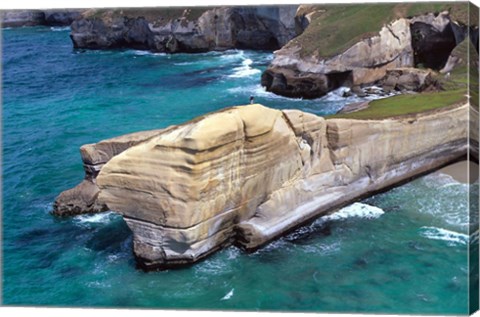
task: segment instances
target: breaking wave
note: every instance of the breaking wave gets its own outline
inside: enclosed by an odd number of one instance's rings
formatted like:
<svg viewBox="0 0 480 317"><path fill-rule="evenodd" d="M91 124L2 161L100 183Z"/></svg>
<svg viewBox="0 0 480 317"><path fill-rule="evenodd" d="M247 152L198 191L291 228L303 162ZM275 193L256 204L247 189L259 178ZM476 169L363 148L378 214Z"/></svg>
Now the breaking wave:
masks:
<svg viewBox="0 0 480 317"><path fill-rule="evenodd" d="M239 78L248 77L254 75L255 75L261 72L259 69L252 68L251 66L254 62L250 59L246 59L242 61L242 66L234 68L233 70L235 71L234 73L228 76L228 77L235 78Z"/></svg>
<svg viewBox="0 0 480 317"><path fill-rule="evenodd" d="M420 235L424 237L429 239L446 241L450 245L452 246L460 244L465 245L468 243L469 239L468 235L448 230L441 228L424 226L420 228Z"/></svg>
<svg viewBox="0 0 480 317"><path fill-rule="evenodd" d="M333 221L342 220L350 218L356 218L375 219L380 217L385 212L380 208L366 204L358 202L343 208L336 212L330 215L325 216L319 219L324 222L329 221Z"/></svg>

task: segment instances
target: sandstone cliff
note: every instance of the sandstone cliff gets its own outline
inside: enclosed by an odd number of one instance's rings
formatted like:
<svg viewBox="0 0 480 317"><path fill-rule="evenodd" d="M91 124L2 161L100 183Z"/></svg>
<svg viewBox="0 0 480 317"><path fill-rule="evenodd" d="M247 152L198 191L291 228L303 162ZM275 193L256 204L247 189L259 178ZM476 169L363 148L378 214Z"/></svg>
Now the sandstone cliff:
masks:
<svg viewBox="0 0 480 317"><path fill-rule="evenodd" d="M293 39L281 49L275 52L275 58L262 76L262 84L267 90L283 96L302 98L317 98L341 86L353 87L376 83L384 77L389 69L419 66L439 70L444 67L452 50L475 30L475 26L468 27L472 22L457 11L464 12L468 5L469 4L437 4L431 7L420 4L387 4L331 6L299 6L296 18L306 29L301 35ZM434 13L433 8L451 10ZM477 41L478 36L470 35L471 41ZM424 89L419 86L415 90Z"/></svg>
<svg viewBox="0 0 480 317"><path fill-rule="evenodd" d="M148 50L159 52L198 52L236 48L263 49L278 49L295 36L295 23L294 18L297 6L260 6L251 7L188 8L184 9L162 8L134 9L102 10L92 10L84 14L84 18L76 21L72 25L71 38L75 48L103 49L110 48L132 48Z"/></svg>
<svg viewBox="0 0 480 317"><path fill-rule="evenodd" d="M87 173L93 175L100 170L94 181L98 187L95 204L117 211L122 215L133 233L134 251L141 266L147 269L166 268L194 262L224 246L234 243L248 250L253 250L300 225L354 200L432 170L467 155L468 105L457 105L433 111L380 120L326 119L296 110L279 111L258 105L235 107L207 115L191 122L159 131L152 131L136 139L135 143L125 143L112 149L114 142L107 140L92 146L91 155L83 155ZM101 143L107 150L106 155L100 154Z"/></svg>

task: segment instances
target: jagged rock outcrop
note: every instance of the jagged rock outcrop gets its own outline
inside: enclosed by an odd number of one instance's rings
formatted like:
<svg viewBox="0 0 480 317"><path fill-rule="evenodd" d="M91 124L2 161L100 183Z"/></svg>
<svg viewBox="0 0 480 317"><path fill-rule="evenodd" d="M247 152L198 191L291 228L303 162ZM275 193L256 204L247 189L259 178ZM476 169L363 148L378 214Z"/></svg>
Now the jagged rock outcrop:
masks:
<svg viewBox="0 0 480 317"><path fill-rule="evenodd" d="M36 25L55 26L68 26L75 20L81 17L82 12L86 10L83 9L76 10L22 10L0 11L0 20L3 27L38 26Z"/></svg>
<svg viewBox="0 0 480 317"><path fill-rule="evenodd" d="M186 9L174 17L164 8L154 8L150 10L149 14L131 13L127 10L118 11L108 11L102 14L92 15L76 21L72 25L71 38L75 48L103 49L110 48L132 48L148 50L159 52L198 52L236 48L265 49L278 49L295 36L295 17L296 6L260 7L231 7L194 9L196 14L192 14L192 9Z"/></svg>
<svg viewBox="0 0 480 317"><path fill-rule="evenodd" d="M234 243L248 250L254 250L291 229L345 204L456 160L467 154L468 105L457 105L434 111L381 120L326 119L296 110L276 110L257 105L251 105L222 110L182 125L151 133L145 140L120 151L114 150L98 161L104 164L95 180L99 190L95 203L120 213L132 230L134 252L141 267L147 269L166 268L195 262L222 247Z"/></svg>

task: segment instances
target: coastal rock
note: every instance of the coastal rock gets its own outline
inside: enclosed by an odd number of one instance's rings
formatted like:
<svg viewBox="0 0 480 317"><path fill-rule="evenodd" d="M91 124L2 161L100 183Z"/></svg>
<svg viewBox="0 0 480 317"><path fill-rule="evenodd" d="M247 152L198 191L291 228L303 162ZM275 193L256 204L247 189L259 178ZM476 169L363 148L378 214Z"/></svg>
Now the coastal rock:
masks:
<svg viewBox="0 0 480 317"><path fill-rule="evenodd" d="M400 18L384 26L376 36L366 35L360 40L343 51L339 51L331 56L320 56L317 50L306 54L304 46L312 45L305 42L308 38L301 41L294 39L281 49L275 52L275 57L267 69L262 75L261 84L269 91L283 96L301 98L318 98L333 90L342 86L349 87L369 85L378 82L387 75L387 71L400 68L408 68L420 66L435 70L439 70L446 65L450 54L455 47L464 40L468 33L468 28L452 20L448 11L437 14L430 13L409 18ZM320 23L322 14L315 6L300 6L297 15L297 27L309 27L312 16L317 16L316 25ZM400 90L413 86L416 91L422 90L421 83L416 83L418 76L411 72L399 80L405 83ZM394 84L386 85L387 91L393 89Z"/></svg>
<svg viewBox="0 0 480 317"><path fill-rule="evenodd" d="M75 19L80 18L85 9L79 9L77 10L23 10L0 11L0 19L3 27L10 27L33 26L43 25L48 26L69 26Z"/></svg>
<svg viewBox="0 0 480 317"><path fill-rule="evenodd" d="M83 145L80 149L81 156L85 173L84 180L78 185L71 189L62 192L55 200L52 213L59 216L75 215L76 214L101 212L106 210L106 205L97 201L99 189L96 183L96 178L103 165L112 158L130 147L145 141L163 131L164 130L152 130L133 133L105 140L98 143Z"/></svg>
<svg viewBox="0 0 480 317"><path fill-rule="evenodd" d="M131 48L173 53L178 52L201 52L213 50L223 50L233 48L264 49L275 49L279 48L295 36L295 24L294 17L297 6L283 6L279 7L231 7L195 9L195 15L190 8L174 14L163 8L151 9L148 14L134 11L123 10L119 12L111 10L102 13L86 14L84 18L76 21L72 25L71 38L75 48L103 49L108 48Z"/></svg>
<svg viewBox="0 0 480 317"><path fill-rule="evenodd" d="M63 216L76 215L86 213L95 213L108 210L106 206L97 202L97 198L100 191L93 179L85 179L80 184L73 188L63 192L56 198L53 209L54 209L53 213L58 216Z"/></svg>
<svg viewBox="0 0 480 317"><path fill-rule="evenodd" d="M195 262L225 246L235 244L249 250L254 250L294 228L359 198L366 196L442 166L462 157L467 153L468 105L456 105L445 109L381 120L326 119L296 110L276 110L257 105L230 108L210 114L182 125L151 133L142 141L125 149L114 150L105 154L93 150L88 161L97 161L103 164L95 180L100 191L95 202L121 214L133 233L133 247L139 266L145 269L162 269Z"/></svg>
<svg viewBox="0 0 480 317"><path fill-rule="evenodd" d="M262 75L262 84L267 90L283 96L309 98L317 98L341 86L351 86L372 83L384 77L387 69L401 67L413 66L413 51L411 46L410 27L408 19L400 19L381 29L378 35L358 42L341 54L328 58L323 58L316 56L300 56L300 47L292 45L275 52L275 57L269 67ZM281 87L272 85L272 78L278 77L280 73L284 78L285 84Z"/></svg>
<svg viewBox="0 0 480 317"><path fill-rule="evenodd" d="M457 44L464 40L467 28L462 28L457 24L450 21L448 12L443 12L437 16L430 14L414 18L411 21L412 45L414 52L414 64L434 69L439 69L443 68L450 54Z"/></svg>
<svg viewBox="0 0 480 317"><path fill-rule="evenodd" d="M389 92L393 90L402 91L408 91L421 92L427 90L431 91L434 90L438 90L439 84L435 80L433 74L431 70L425 70L413 68L398 68L394 69L387 70L386 75L383 79L377 83L382 86L384 91Z"/></svg>
<svg viewBox="0 0 480 317"><path fill-rule="evenodd" d="M45 13L39 10L16 10L12 11L0 11L0 20L3 27L9 27L30 26L43 25L45 22Z"/></svg>
<svg viewBox="0 0 480 317"><path fill-rule="evenodd" d="M44 10L45 20L45 24L51 26L70 26L72 22L77 19L81 18L83 10Z"/></svg>

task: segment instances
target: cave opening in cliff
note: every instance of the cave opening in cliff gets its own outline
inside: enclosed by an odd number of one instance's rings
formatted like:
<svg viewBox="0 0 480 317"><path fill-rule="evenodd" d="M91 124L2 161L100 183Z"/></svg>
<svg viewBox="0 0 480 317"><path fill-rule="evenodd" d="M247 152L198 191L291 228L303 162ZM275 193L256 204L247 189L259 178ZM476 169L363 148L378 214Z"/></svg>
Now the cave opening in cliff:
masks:
<svg viewBox="0 0 480 317"><path fill-rule="evenodd" d="M457 41L455 33L451 23L450 23L441 31L432 26L432 25L420 22L416 22L411 25L412 42L412 46L414 53L414 63L415 67L423 67L438 70L442 69L445 65L451 53L457 44Z"/></svg>
<svg viewBox="0 0 480 317"><path fill-rule="evenodd" d="M349 87L352 85L353 81L353 76L352 71L346 71L344 72L339 72L326 74L326 75L328 79L328 87L329 91L334 90L343 86L344 87Z"/></svg>

